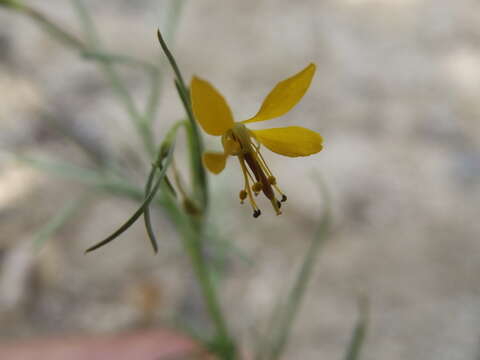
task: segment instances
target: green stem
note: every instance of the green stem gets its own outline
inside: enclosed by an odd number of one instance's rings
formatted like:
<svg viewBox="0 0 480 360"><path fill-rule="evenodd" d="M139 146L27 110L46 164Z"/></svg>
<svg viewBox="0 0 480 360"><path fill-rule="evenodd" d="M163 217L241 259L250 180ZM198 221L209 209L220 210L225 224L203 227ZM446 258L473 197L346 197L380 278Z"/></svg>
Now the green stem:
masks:
<svg viewBox="0 0 480 360"><path fill-rule="evenodd" d="M200 285L207 310L212 320L216 330L216 336L210 346L210 350L225 360L232 360L236 358L236 349L233 340L230 335L218 298L217 292L204 254L204 249L202 245L202 240L204 232L203 226L204 222L200 219L190 217L191 221L190 232L184 235L186 242L186 248L190 256L194 272Z"/></svg>
<svg viewBox="0 0 480 360"><path fill-rule="evenodd" d="M189 142L189 152L191 157L194 192L200 202L202 211L199 216L188 216L190 225L185 231L184 238L187 251L191 259L193 268L200 285L207 310L212 320L216 330L216 336L210 345L210 351L225 360L234 360L236 357L236 349L233 340L230 336L220 305L217 292L212 279L208 264L205 258L203 245L204 229L208 204L208 186L206 174L202 164L202 159L203 145L201 136L193 114L191 104L189 92L179 68L160 31L157 34L161 46L175 74L175 85L186 112L188 119L187 135Z"/></svg>

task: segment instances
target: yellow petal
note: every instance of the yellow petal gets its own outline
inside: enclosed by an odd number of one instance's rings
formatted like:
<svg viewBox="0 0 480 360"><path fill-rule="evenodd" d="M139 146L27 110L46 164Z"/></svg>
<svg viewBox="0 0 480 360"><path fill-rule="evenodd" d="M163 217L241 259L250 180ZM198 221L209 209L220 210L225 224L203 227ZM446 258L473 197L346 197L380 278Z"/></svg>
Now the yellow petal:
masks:
<svg viewBox="0 0 480 360"><path fill-rule="evenodd" d="M317 153L322 150L323 146L322 145L323 139L319 134L311 130L301 127L295 126L291 127L276 128L261 130L250 130L260 143L261 143L270 150L281 155L292 157L305 156Z"/></svg>
<svg viewBox="0 0 480 360"><path fill-rule="evenodd" d="M314 75L316 66L312 63L295 75L280 82L276 86L268 95L263 102L259 111L255 116L242 122L246 123L261 121L267 120L278 117L286 113L294 107L302 98L308 89Z"/></svg>
<svg viewBox="0 0 480 360"><path fill-rule="evenodd" d="M231 111L223 96L208 82L197 77L193 77L190 86L192 107L195 117L206 133L216 136L222 135L225 131L232 127L234 122Z"/></svg>
<svg viewBox="0 0 480 360"><path fill-rule="evenodd" d="M225 167L227 157L228 156L223 153L217 152L205 152L203 155L203 162L206 168L210 171L215 174L219 174Z"/></svg>

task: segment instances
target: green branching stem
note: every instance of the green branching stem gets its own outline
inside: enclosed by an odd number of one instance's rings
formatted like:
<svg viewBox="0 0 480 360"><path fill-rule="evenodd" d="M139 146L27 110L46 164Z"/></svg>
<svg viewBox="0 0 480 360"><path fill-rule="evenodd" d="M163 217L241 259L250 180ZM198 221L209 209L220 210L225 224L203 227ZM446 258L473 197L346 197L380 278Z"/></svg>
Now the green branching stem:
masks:
<svg viewBox="0 0 480 360"><path fill-rule="evenodd" d="M233 340L230 335L218 298L217 291L213 281L212 274L206 261L203 245L204 224L200 218L190 217L190 228L189 233L184 236L186 248L191 259L194 272L199 282L207 310L211 318L216 330L216 335L210 345L211 352L218 354L222 360L231 360L235 359L235 354L236 350Z"/></svg>

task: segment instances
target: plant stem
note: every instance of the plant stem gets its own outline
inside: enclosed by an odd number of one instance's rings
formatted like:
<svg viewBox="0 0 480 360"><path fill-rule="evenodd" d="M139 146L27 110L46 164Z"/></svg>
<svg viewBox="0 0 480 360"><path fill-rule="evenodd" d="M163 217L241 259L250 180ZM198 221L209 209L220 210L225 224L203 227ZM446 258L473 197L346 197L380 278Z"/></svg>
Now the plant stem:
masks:
<svg viewBox="0 0 480 360"><path fill-rule="evenodd" d="M190 153L192 164L192 173L194 188L194 192L197 196L204 214L208 207L209 200L208 181L202 162L203 145L203 141L199 131L198 126L195 120L191 106L189 91L184 81L182 74L159 29L157 32L158 39L163 50L175 74L176 79L175 83L178 93L186 112L190 126L189 136L188 138L190 142Z"/></svg>
<svg viewBox="0 0 480 360"><path fill-rule="evenodd" d="M210 344L210 351L224 360L233 360L237 357L235 344L229 333L221 308L218 297L204 253L203 243L204 231L208 206L209 194L208 183L205 170L202 164L203 142L192 110L189 91L174 57L170 51L159 30L157 33L160 44L175 74L175 85L185 110L188 118L187 135L191 160L191 168L193 181L194 193L199 201L202 210L198 216L189 216L191 225L184 237L186 248L191 259L193 268L200 285L207 310L214 324L216 331L216 336Z"/></svg>
<svg viewBox="0 0 480 360"><path fill-rule="evenodd" d="M221 359L228 360L232 360L236 358L236 351L234 343L230 336L229 331L224 318L218 298L216 289L204 255L204 249L202 245L202 240L204 232L203 228L204 222L201 218L190 217L191 221L191 229L184 237L186 241L186 248L190 256L194 272L199 283L203 296L207 310L212 320L216 330L216 336L210 346L212 352L218 355Z"/></svg>

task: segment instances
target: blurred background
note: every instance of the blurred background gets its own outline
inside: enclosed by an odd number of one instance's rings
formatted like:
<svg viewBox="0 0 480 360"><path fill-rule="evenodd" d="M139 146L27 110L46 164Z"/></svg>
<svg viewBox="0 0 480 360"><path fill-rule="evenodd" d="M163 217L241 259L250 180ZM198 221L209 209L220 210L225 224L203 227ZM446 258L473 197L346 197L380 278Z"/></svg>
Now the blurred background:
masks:
<svg viewBox="0 0 480 360"><path fill-rule="evenodd" d="M255 331L268 317L279 295L284 293L307 248L324 208L318 177L323 179L331 194L335 227L323 249L292 336L286 359L340 359L357 318L356 298L363 294L370 298L372 316L363 359L480 359L480 223L477 219L480 208L480 5L479 1L422 0L259 0L225 1L204 0L179 3L178 27L171 34L171 46L187 80L193 73L209 80L225 95L238 121L255 114L263 98L276 83L315 61L318 72L306 97L286 116L254 127L304 126L322 133L326 147L320 154L300 159L285 158L264 150L264 155L289 199L280 218L263 201L261 218L252 219L250 209L237 203L242 181L237 163L231 162L223 174L210 178L213 193L212 220L221 234L236 246L225 267L222 288L223 300L235 332L248 347L255 337ZM146 159L130 122L96 66L60 45L28 19L0 8L0 334L4 340L71 334L102 334L142 328L169 326L175 318L203 323L195 282L175 230L160 211L154 214L161 251L154 257L141 222L109 246L85 257L84 250L116 229L138 207L138 201L92 192L85 184L37 169L11 155L37 156L86 167L116 154L128 164L128 159ZM107 49L157 62L162 58L155 35L156 27L167 26L173 9L169 1L86 0ZM172 123L184 116L172 82L171 70L165 65L165 80L155 126L158 140ZM62 0L27 1L76 34L82 33L70 2ZM32 244L47 223L80 197L85 199L74 215L37 250ZM149 79L141 72L119 67L137 102L144 102ZM145 170L131 169L140 187L146 180ZM220 149L219 139L208 137L205 142L210 149Z"/></svg>

